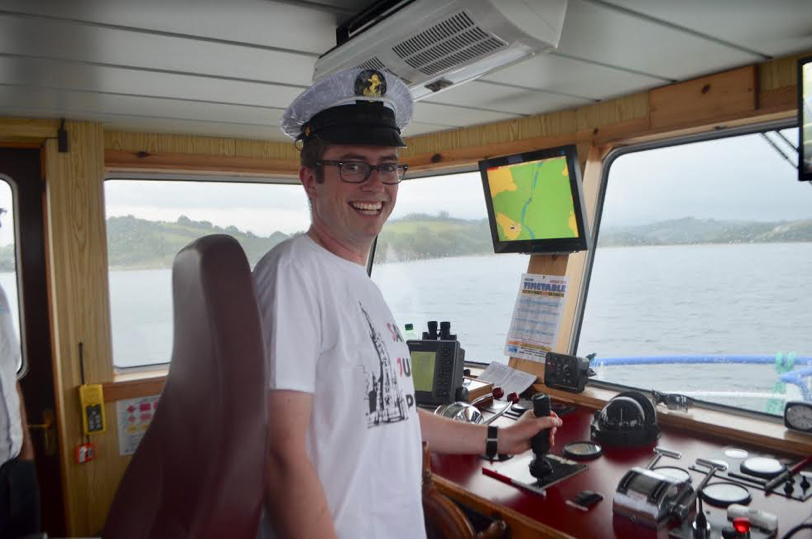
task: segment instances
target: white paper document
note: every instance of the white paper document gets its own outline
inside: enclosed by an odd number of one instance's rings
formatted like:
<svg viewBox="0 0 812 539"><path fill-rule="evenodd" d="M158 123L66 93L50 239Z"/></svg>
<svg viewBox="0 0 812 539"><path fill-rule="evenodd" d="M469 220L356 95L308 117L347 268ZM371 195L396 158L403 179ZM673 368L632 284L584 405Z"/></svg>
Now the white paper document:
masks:
<svg viewBox="0 0 812 539"><path fill-rule="evenodd" d="M160 395L117 401L116 405L117 409L119 449L120 456L130 455L134 454L137 447L144 435L152 419L157 408Z"/></svg>
<svg viewBox="0 0 812 539"><path fill-rule="evenodd" d="M505 397L511 393L520 394L532 385L537 379L536 375L517 370L504 364L494 361L478 376L478 380L492 383L494 388L499 387L504 391Z"/></svg>
<svg viewBox="0 0 812 539"><path fill-rule="evenodd" d="M520 287L504 349L505 355L517 358L543 362L547 352L552 351L558 337L568 284L567 276L556 276L529 274L523 274Z"/></svg>

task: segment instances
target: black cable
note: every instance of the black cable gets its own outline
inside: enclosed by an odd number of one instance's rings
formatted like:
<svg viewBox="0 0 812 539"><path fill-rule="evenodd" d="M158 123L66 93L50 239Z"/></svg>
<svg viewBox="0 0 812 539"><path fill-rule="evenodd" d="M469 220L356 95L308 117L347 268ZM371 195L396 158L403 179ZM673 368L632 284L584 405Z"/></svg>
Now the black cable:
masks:
<svg viewBox="0 0 812 539"><path fill-rule="evenodd" d="M812 529L812 523L805 523L798 525L788 531L781 539L789 539L793 536L799 531L806 529Z"/></svg>

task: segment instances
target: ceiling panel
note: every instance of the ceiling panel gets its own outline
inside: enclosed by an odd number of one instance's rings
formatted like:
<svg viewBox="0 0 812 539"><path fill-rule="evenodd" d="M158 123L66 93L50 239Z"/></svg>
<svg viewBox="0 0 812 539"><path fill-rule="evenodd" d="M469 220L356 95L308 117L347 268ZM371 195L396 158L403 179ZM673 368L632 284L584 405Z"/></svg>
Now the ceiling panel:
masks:
<svg viewBox="0 0 812 539"><path fill-rule="evenodd" d="M515 114L530 115L558 109L574 107L593 102L592 100L569 96L565 96L527 89L474 81L457 88L453 88L424 100L424 102L459 105Z"/></svg>
<svg viewBox="0 0 812 539"><path fill-rule="evenodd" d="M65 59L172 71L187 72L264 81L304 85L310 84L315 57L215 43L73 24L57 21L24 19L0 14L0 53L28 56Z"/></svg>
<svg viewBox="0 0 812 539"><path fill-rule="evenodd" d="M112 25L132 27L232 41L258 44L321 54L335 45L335 28L342 17L336 10L308 6L305 2L275 2L268 0L165 0L145 8L144 1L122 0L0 0L0 9L9 11Z"/></svg>
<svg viewBox="0 0 812 539"><path fill-rule="evenodd" d="M808 0L724 0L681 0L677 2L670 0L608 0L609 3L684 27L753 50L772 56L786 55L812 49L812 1Z"/></svg>
<svg viewBox="0 0 812 539"><path fill-rule="evenodd" d="M761 61L763 57L743 52L654 22L635 17L602 5L590 3L585 0L569 0L561 39L557 53L620 67L646 74L678 80L688 79L703 74Z"/></svg>
<svg viewBox="0 0 812 539"><path fill-rule="evenodd" d="M226 80L165 73L145 72L136 70L93 66L59 61L0 57L0 80L7 84L101 92L216 102L279 108L284 109L302 90L298 88L268 84Z"/></svg>
<svg viewBox="0 0 812 539"><path fill-rule="evenodd" d="M11 86L0 84L0 103L7 107L32 108L46 108L59 111L74 118L84 118L86 114L97 112L115 115L172 119L200 120L238 124L279 126L282 110L220 104L212 104L173 100L112 95L82 92L64 91Z"/></svg>
<svg viewBox="0 0 812 539"><path fill-rule="evenodd" d="M160 133L259 139L266 140L289 141L276 126L262 126L187 120L180 120L168 118L146 118L96 112L83 112L79 115L71 114L64 114L61 109L43 108L12 108L0 106L0 116L17 116L21 114L28 118L53 118L63 116L69 119L76 119L96 121L101 122L107 130Z"/></svg>
<svg viewBox="0 0 812 539"><path fill-rule="evenodd" d="M415 104L413 117L414 121L441 125L446 128L451 127L459 127L499 121L520 117L513 114L481 110L470 109L421 101Z"/></svg>
<svg viewBox="0 0 812 539"><path fill-rule="evenodd" d="M666 84L666 80L627 72L611 68L548 54L541 54L518 64L513 65L484 77L484 80L552 91L594 99L604 99L652 88Z"/></svg>

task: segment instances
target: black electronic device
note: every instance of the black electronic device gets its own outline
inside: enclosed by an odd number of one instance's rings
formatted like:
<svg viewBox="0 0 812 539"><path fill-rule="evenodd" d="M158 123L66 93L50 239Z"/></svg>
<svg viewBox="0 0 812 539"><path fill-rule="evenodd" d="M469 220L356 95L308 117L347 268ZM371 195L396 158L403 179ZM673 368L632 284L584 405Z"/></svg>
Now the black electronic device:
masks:
<svg viewBox="0 0 812 539"><path fill-rule="evenodd" d="M549 434L550 428L539 431L531 440L531 447L534 453L534 457L529 466L530 473L539 480L552 472L552 466L546 457L549 450ZM538 393L532 397L533 407L533 412L536 417L549 417L551 412L549 395Z"/></svg>
<svg viewBox="0 0 812 539"><path fill-rule="evenodd" d="M464 352L457 340L408 340L407 344L410 351L410 360L415 389L415 397L418 405L436 405L445 404L457 401L467 401L468 390L463 386Z"/></svg>
<svg viewBox="0 0 812 539"><path fill-rule="evenodd" d="M803 181L812 181L812 56L798 60L798 111L799 141L798 180Z"/></svg>
<svg viewBox="0 0 812 539"><path fill-rule="evenodd" d="M570 145L480 161L479 164L495 253L519 252L524 253L566 253L587 250L589 245L588 229L580 176L580 168L575 145Z"/></svg>
<svg viewBox="0 0 812 539"><path fill-rule="evenodd" d="M790 401L786 403L784 411L784 423L787 428L807 434L812 434L812 403L803 401Z"/></svg>
<svg viewBox="0 0 812 539"><path fill-rule="evenodd" d="M547 352L545 359L544 384L548 387L565 391L579 393L583 391L590 375L595 374L589 367L590 359L553 352Z"/></svg>
<svg viewBox="0 0 812 539"><path fill-rule="evenodd" d="M609 401L603 409L595 413L590 427L591 439L605 446L628 447L651 445L660 437L660 429L657 422L656 411L650 400L640 392L634 391L629 391L621 393Z"/></svg>

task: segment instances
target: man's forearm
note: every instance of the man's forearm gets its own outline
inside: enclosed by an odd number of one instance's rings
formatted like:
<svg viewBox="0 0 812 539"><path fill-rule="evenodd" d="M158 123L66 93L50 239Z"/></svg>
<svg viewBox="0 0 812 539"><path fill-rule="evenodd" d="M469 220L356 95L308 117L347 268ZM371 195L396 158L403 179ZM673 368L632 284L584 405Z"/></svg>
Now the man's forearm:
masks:
<svg viewBox="0 0 812 539"><path fill-rule="evenodd" d="M422 440L428 442L430 450L435 453L458 454L469 454L484 453L487 436L487 427L483 425L477 425L453 420L436 415L424 410L419 410Z"/></svg>
<svg viewBox="0 0 812 539"><path fill-rule="evenodd" d="M266 504L272 525L277 537L306 537L335 538L336 534L331 515L322 486L311 464L306 457L295 461L282 457L276 459L273 455L268 459Z"/></svg>

